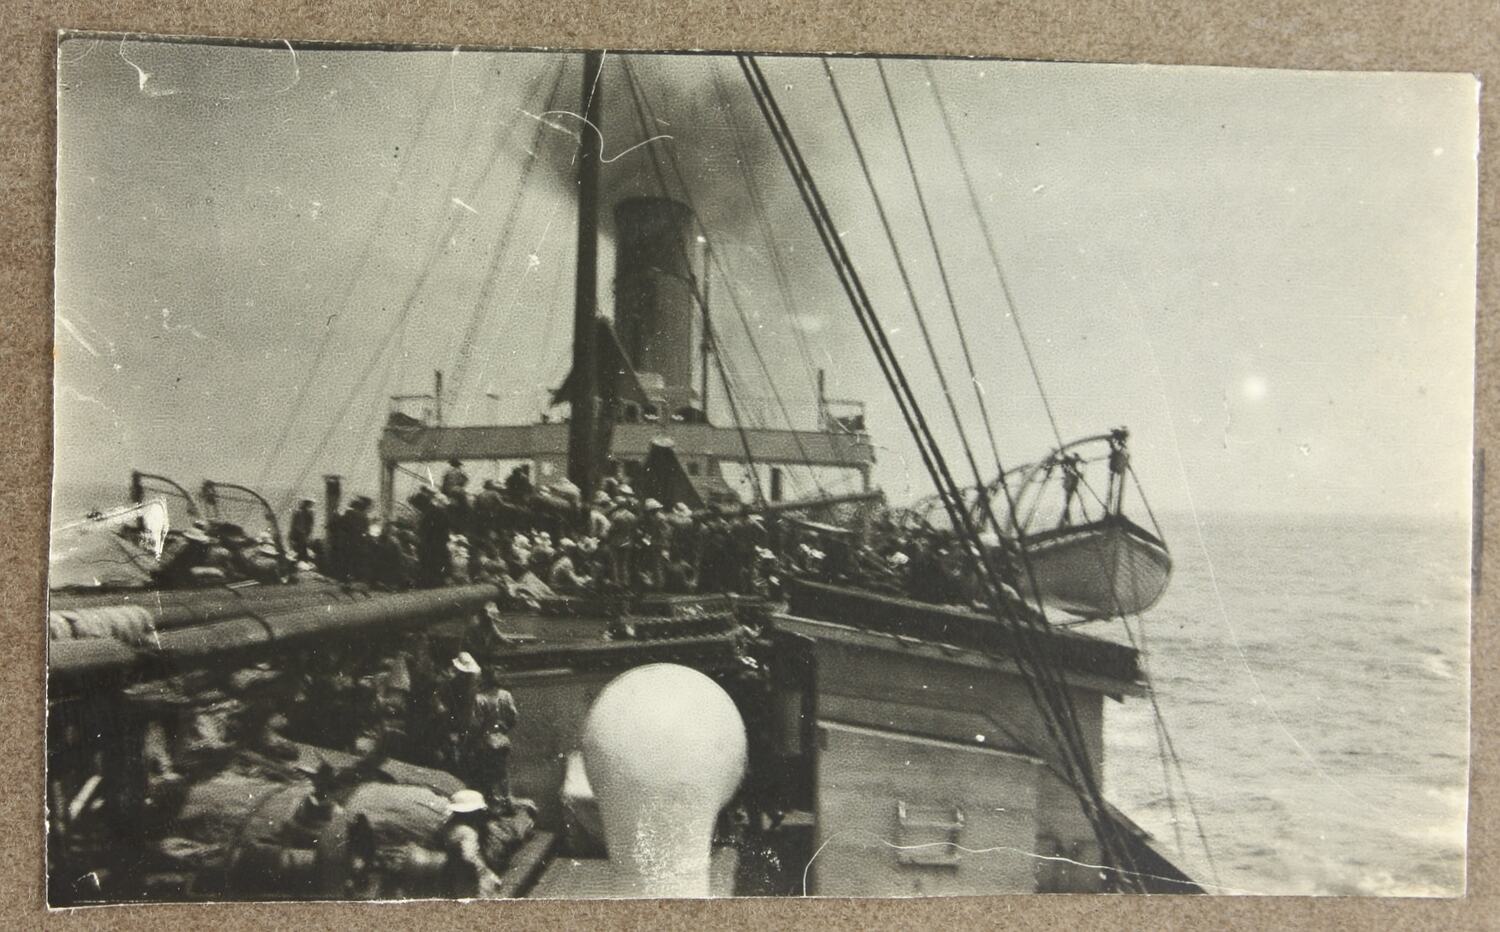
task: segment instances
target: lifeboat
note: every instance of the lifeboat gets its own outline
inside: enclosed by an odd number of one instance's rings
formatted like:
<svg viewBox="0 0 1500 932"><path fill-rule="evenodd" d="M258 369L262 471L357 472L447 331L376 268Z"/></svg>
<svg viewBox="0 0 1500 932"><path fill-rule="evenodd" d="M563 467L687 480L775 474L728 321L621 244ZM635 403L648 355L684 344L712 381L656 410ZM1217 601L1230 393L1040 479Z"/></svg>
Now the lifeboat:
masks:
<svg viewBox="0 0 1500 932"><path fill-rule="evenodd" d="M1124 509L1127 481L1134 478L1127 447L1128 432L1121 428L1061 446L1042 461L1014 470L1019 476L1013 499L1016 511L1011 526L1020 530L1017 536L1026 556L1032 599L1046 608L1089 619L1144 612L1154 606L1164 594L1172 573L1172 559L1158 528L1154 534L1126 516ZM1049 491L1055 480L1062 493L1060 502ZM1090 482L1090 467L1096 464L1094 481ZM1150 513L1142 492L1139 503ZM1107 478L1099 482L1099 471L1107 471Z"/></svg>
<svg viewBox="0 0 1500 932"><path fill-rule="evenodd" d="M1122 515L1112 514L1085 524L1062 526L1025 536L1024 541L1035 588L1035 600L1046 606L1084 619L1143 612L1153 607L1163 595L1170 579L1173 561L1163 540Z"/></svg>

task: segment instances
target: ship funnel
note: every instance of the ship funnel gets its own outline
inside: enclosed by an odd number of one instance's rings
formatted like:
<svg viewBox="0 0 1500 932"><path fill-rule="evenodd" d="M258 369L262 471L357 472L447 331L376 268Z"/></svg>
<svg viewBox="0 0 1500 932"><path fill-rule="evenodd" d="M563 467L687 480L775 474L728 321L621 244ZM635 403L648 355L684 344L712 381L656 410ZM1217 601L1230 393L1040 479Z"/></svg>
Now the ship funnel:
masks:
<svg viewBox="0 0 1500 932"><path fill-rule="evenodd" d="M586 772L599 806L617 895L652 897L708 897L710 847L716 819L743 779L747 760L747 741L743 720L729 695L709 677L693 669L673 664L653 664L632 669L609 682L591 707L585 723L582 742Z"/></svg>
<svg viewBox="0 0 1500 932"><path fill-rule="evenodd" d="M630 197L617 202L614 209L616 253L615 299L615 327L634 370L660 377L662 398L673 411L692 402L695 393L692 387L694 321L697 304L694 293L698 281L693 268L689 238L695 219L692 209L679 201L657 197Z"/></svg>

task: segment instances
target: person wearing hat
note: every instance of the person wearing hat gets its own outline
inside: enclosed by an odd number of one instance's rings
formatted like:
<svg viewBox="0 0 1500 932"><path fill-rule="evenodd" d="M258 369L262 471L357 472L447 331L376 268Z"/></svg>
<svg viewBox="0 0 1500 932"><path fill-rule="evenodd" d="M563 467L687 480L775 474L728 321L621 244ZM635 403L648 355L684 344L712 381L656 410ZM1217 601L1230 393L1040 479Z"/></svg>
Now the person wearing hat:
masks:
<svg viewBox="0 0 1500 932"><path fill-rule="evenodd" d="M369 509L373 501L366 496L357 496L350 501L345 511L336 518L334 526L329 529L330 555L330 575L341 581L348 582L362 577L370 563Z"/></svg>
<svg viewBox="0 0 1500 932"><path fill-rule="evenodd" d="M506 812L510 804L510 788L508 766L511 743L509 736L518 721L518 712L512 695L498 685L492 674L484 673L469 652L461 652L453 660L454 675L451 685L450 715L455 773L471 785L483 788L491 804Z"/></svg>
<svg viewBox="0 0 1500 932"><path fill-rule="evenodd" d="M467 488L469 478L458 458L449 460L450 464L441 481L441 494L446 503L451 526L454 530L467 532L471 529L472 516Z"/></svg>
<svg viewBox="0 0 1500 932"><path fill-rule="evenodd" d="M512 694L499 685L492 671L484 671L480 676L480 686L475 695L472 716L466 736L465 760L469 771L468 782L481 788L492 810L501 814L510 814L513 808L509 775L509 759L512 745L510 737L518 722L518 710Z"/></svg>
<svg viewBox="0 0 1500 932"><path fill-rule="evenodd" d="M288 542L297 561L307 562L311 560L310 544L315 523L314 501L308 499L302 499L291 517L288 535Z"/></svg>
<svg viewBox="0 0 1500 932"><path fill-rule="evenodd" d="M512 469L505 480L505 491L512 504L520 506L528 506L534 490L530 474L530 464L521 464Z"/></svg>
<svg viewBox="0 0 1500 932"><path fill-rule="evenodd" d="M442 476L441 487L442 493L450 499L456 499L467 496L468 474L463 470L461 461L457 458L449 459L449 467Z"/></svg>
<svg viewBox="0 0 1500 932"><path fill-rule="evenodd" d="M449 514L431 490L423 488L428 494L415 497L414 504L418 511L416 552L418 567L417 586L424 588L433 588L443 585L447 578L451 562L451 554L449 549L450 525Z"/></svg>
<svg viewBox="0 0 1500 932"><path fill-rule="evenodd" d="M734 555L729 526L720 509L714 506L697 531L699 553L697 578L699 591L716 593L729 591L734 583Z"/></svg>
<svg viewBox="0 0 1500 932"><path fill-rule="evenodd" d="M484 537L503 532L506 504L498 483L492 479L485 479L482 484L481 490L473 496L471 511L472 530L479 536Z"/></svg>
<svg viewBox="0 0 1500 932"><path fill-rule="evenodd" d="M454 584L466 584L471 581L471 572L475 568L474 563L473 548L468 537L463 534L450 534L449 543L450 564L448 581Z"/></svg>
<svg viewBox="0 0 1500 932"><path fill-rule="evenodd" d="M169 587L193 585L197 577L202 575L194 571L207 567L210 563L210 553L214 540L201 528L193 527L182 533L180 539L164 559L154 574L161 584Z"/></svg>
<svg viewBox="0 0 1500 932"><path fill-rule="evenodd" d="M672 559L695 562L697 554L696 538L698 529L697 522L690 507L684 502L678 501L664 517L669 527Z"/></svg>
<svg viewBox="0 0 1500 932"><path fill-rule="evenodd" d="M267 584L281 582L286 578L281 552L269 538L264 542L259 544L252 550L246 547L242 560L242 571L248 578Z"/></svg>
<svg viewBox="0 0 1500 932"><path fill-rule="evenodd" d="M609 562L611 580L616 586L627 587L633 584L634 556L637 533L637 517L629 506L629 486L622 486L608 517L609 524L604 539Z"/></svg>
<svg viewBox="0 0 1500 932"><path fill-rule="evenodd" d="M587 534L598 539L602 539L607 536L610 523L608 515L612 504L612 499L608 493L602 489L595 493L588 511L587 522Z"/></svg>
<svg viewBox="0 0 1500 932"><path fill-rule="evenodd" d="M756 587L755 556L756 548L767 545L768 537L761 515L751 515L735 520L730 533L734 575L734 591L743 594L754 594Z"/></svg>
<svg viewBox="0 0 1500 932"><path fill-rule="evenodd" d="M453 657L449 670L447 681L444 685L442 706L445 714L447 745L444 755L457 773L465 768L464 754L466 738L475 717L475 702L479 689L480 667L471 654L464 650Z"/></svg>
<svg viewBox="0 0 1500 932"><path fill-rule="evenodd" d="M643 504L638 526L639 534L636 560L642 588L656 590L662 588L664 580L664 570L670 554L671 527L661 503L656 498L648 497Z"/></svg>
<svg viewBox="0 0 1500 932"><path fill-rule="evenodd" d="M578 564L580 557L580 547L572 538L563 538L559 543L559 555L552 564L546 578L549 585L556 591L563 594L577 594L585 591L592 585L592 579L582 572Z"/></svg>
<svg viewBox="0 0 1500 932"><path fill-rule="evenodd" d="M441 873L443 893L447 896L461 899L497 896L501 884L499 878L486 861L484 855L489 829L490 815L483 794L471 789L462 789L450 796L447 819L441 830L440 842L445 858Z"/></svg>

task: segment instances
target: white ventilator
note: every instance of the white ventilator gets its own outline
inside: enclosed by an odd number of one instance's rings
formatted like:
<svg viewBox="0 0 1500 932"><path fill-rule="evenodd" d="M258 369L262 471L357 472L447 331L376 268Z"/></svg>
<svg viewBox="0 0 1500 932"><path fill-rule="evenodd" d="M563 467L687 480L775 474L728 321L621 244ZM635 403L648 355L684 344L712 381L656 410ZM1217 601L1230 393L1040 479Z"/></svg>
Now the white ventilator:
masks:
<svg viewBox="0 0 1500 932"><path fill-rule="evenodd" d="M729 695L705 674L677 664L651 664L627 671L609 683L594 702L585 721L582 745L587 774L601 811L607 847L619 896L708 897L710 848L715 820L742 780L748 756L744 723Z"/></svg>

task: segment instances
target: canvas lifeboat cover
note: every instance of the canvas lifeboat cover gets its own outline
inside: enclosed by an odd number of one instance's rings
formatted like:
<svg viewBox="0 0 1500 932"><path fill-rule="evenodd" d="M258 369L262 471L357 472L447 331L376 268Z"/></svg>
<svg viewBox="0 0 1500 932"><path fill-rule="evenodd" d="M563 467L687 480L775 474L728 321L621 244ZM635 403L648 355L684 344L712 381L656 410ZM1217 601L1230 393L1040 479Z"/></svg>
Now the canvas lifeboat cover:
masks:
<svg viewBox="0 0 1500 932"><path fill-rule="evenodd" d="M168 512L164 501L155 500L66 523L53 529L49 559L49 590L143 588L153 584L152 571L156 569L168 530Z"/></svg>

